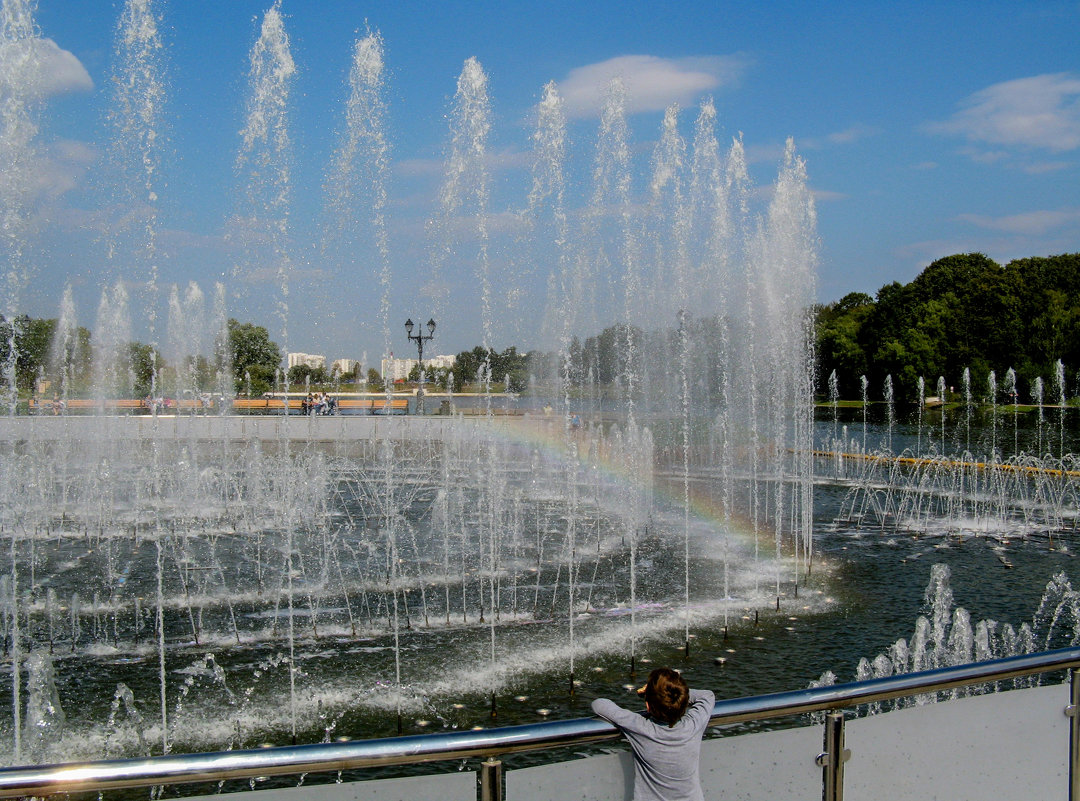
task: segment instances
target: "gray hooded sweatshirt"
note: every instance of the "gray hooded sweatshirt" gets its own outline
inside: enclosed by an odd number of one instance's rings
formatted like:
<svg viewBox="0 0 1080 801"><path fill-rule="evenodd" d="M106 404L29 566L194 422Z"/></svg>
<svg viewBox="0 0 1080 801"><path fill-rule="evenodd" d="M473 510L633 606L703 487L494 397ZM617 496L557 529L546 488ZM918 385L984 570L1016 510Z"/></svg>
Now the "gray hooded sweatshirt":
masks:
<svg viewBox="0 0 1080 801"><path fill-rule="evenodd" d="M602 698L594 700L591 705L594 713L616 725L630 742L635 762L634 801L704 801L699 774L700 747L703 732L709 721L714 705L714 695L711 691L691 689L686 714L673 726L654 720L649 716L622 708L610 700Z"/></svg>

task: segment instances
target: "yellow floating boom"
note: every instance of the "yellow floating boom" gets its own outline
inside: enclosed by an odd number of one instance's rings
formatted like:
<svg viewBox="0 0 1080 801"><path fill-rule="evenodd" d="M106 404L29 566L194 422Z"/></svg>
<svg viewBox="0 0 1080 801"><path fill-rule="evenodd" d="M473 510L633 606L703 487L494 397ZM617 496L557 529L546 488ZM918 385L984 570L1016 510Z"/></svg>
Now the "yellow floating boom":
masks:
<svg viewBox="0 0 1080 801"><path fill-rule="evenodd" d="M1073 477L1080 477L1080 470L1071 470L1005 463L992 463L934 459L915 457L885 456L873 454L864 454L814 450L811 454L817 457L833 459L837 458L881 462L891 462L916 466L936 465L981 470L994 470Z"/></svg>

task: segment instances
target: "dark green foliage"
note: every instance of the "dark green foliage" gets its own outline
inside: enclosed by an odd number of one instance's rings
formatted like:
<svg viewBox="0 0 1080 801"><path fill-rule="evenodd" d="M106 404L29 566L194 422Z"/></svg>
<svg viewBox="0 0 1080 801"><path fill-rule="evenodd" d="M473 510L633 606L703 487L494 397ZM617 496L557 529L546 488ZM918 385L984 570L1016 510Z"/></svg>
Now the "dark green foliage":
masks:
<svg viewBox="0 0 1080 801"><path fill-rule="evenodd" d="M32 387L40 369L47 364L56 320L32 319L24 314L15 318L13 324L0 316L0 364L8 365L12 341L14 341L16 356L15 361L16 381L20 390L27 391Z"/></svg>
<svg viewBox="0 0 1080 801"><path fill-rule="evenodd" d="M246 392L246 376L250 378L251 394L257 396L271 389L274 383L275 373L281 362L281 354L277 345L271 341L266 328L249 323L240 323L234 319L228 319L228 325L230 353L237 392Z"/></svg>
<svg viewBox="0 0 1080 801"><path fill-rule="evenodd" d="M973 387L985 387L988 373L995 370L1000 387L1007 368L1015 368L1023 396L1038 375L1049 381L1058 358L1069 368L1080 366L1080 254L1018 260L1002 267L983 254L958 254L935 261L907 286L895 282L882 286L874 300L858 292L818 309L817 338L819 361L819 392L826 392L829 373L836 370L842 397L858 398L860 376L867 375L873 397L880 397L886 375L892 375L898 401L915 401L918 377L923 376L929 395L942 375L949 386L959 386L964 368L970 369Z"/></svg>
<svg viewBox="0 0 1080 801"><path fill-rule="evenodd" d="M868 365L864 349L859 340L860 327L874 307L874 299L863 293L851 293L835 303L817 309L817 350L819 360L822 366L828 365L828 369L822 369L825 382L834 369L840 382L840 394L845 397L858 397L860 392L860 376L867 373Z"/></svg>
<svg viewBox="0 0 1080 801"><path fill-rule="evenodd" d="M15 370L17 386L20 393L28 394L34 390L35 380L40 376L53 383L54 390L58 383L58 376L49 373L52 343L58 320L31 318L25 315L16 316L13 325L0 314L0 367L6 372L9 364L12 340L15 346ZM75 374L70 377L86 383L90 369L90 332L81 326L76 333L76 363L71 366Z"/></svg>
<svg viewBox="0 0 1080 801"><path fill-rule="evenodd" d="M372 367L367 370L366 379L366 388L370 391L382 391L385 387L378 370Z"/></svg>
<svg viewBox="0 0 1080 801"><path fill-rule="evenodd" d="M161 361L157 353L151 345L132 341L128 346L127 357L134 383L132 389L135 397L145 397L150 395L153 384L154 374L156 367Z"/></svg>
<svg viewBox="0 0 1080 801"><path fill-rule="evenodd" d="M288 378L290 387L293 391L303 389L304 385L309 385L313 387L322 385L328 383L329 379L325 369L323 366L315 367L302 364L291 367L288 371Z"/></svg>
<svg viewBox="0 0 1080 801"><path fill-rule="evenodd" d="M509 375L510 391L523 391L528 383L528 355L519 353L516 347L510 347L500 353L492 349L485 350L482 346L476 346L470 351L463 351L457 355L453 371L455 388L459 388L483 380L483 373L490 368L490 381L494 384L502 384Z"/></svg>

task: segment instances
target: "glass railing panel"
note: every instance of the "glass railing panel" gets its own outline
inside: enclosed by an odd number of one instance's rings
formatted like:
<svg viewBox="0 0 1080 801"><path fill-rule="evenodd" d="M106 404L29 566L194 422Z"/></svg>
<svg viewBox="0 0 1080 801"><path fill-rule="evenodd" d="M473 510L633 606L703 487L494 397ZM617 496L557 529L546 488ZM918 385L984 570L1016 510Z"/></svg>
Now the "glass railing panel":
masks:
<svg viewBox="0 0 1080 801"><path fill-rule="evenodd" d="M846 746L852 757L845 763L844 801L899 801L945 797L954 801L985 799L1065 798L1068 790L1069 720L1063 712L1069 702L1069 684L1049 686L991 694L914 707L846 722Z"/></svg>

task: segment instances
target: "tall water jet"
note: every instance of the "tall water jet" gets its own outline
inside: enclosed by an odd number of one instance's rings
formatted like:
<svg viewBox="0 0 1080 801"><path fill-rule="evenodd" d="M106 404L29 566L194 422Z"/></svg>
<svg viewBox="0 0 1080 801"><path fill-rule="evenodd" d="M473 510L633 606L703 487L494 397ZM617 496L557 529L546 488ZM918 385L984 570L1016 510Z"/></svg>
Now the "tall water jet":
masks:
<svg viewBox="0 0 1080 801"><path fill-rule="evenodd" d="M166 356L174 371L173 385L167 389L178 398L196 398L200 384L198 357L205 352L202 340L205 333L215 330L207 325L204 296L199 286L192 281L181 299L178 287L173 285L169 294L168 341L171 346Z"/></svg>
<svg viewBox="0 0 1080 801"><path fill-rule="evenodd" d="M555 318L559 356L559 384L565 419L571 419L569 391L573 364L573 332L579 330L595 329L600 315L598 295L585 275L591 263L599 270L615 266L621 268L623 297L621 310L623 331L616 348L620 365L612 379L621 379L621 404L625 410L628 468L634 476L651 469L652 448L636 449L631 443L649 433L638 428L636 413L646 388L649 366L643 339L648 305L641 273L641 239L632 205L630 163L625 85L616 77L604 90L593 165L591 194L582 224L577 258L562 255L569 245L560 246L556 291L552 293L548 313ZM640 492L632 487L623 528L629 544L629 651L630 673L635 672L638 635L638 563L639 541L649 522L644 503L645 484L639 484Z"/></svg>
<svg viewBox="0 0 1080 801"><path fill-rule="evenodd" d="M922 449L923 416L925 408L925 381L924 377L920 375L917 380L916 398L915 398L918 420L918 430L916 452L916 456L921 456Z"/></svg>
<svg viewBox="0 0 1080 801"><path fill-rule="evenodd" d="M941 442L940 447L941 452L944 453L946 449L946 415L947 400L946 385L944 376L939 376L937 383L937 395L941 410L940 435Z"/></svg>
<svg viewBox="0 0 1080 801"><path fill-rule="evenodd" d="M92 335L93 349L93 385L100 412L105 409L105 400L133 396L134 382L131 370L131 320L129 306L129 296L123 284L119 281L110 289L106 288L102 294Z"/></svg>
<svg viewBox="0 0 1080 801"><path fill-rule="evenodd" d="M893 434L895 423L895 402L893 382L891 374L885 377L884 394L884 398L886 405L887 437L886 444L886 449L892 453L892 446Z"/></svg>
<svg viewBox="0 0 1080 801"><path fill-rule="evenodd" d="M111 109L112 146L109 151L117 175L113 195L121 199L125 212L124 219L111 228L108 252L111 260L133 270L128 278L144 288L143 304L152 347L157 347L158 263L158 203L162 183L161 167L166 141L164 130L165 83L160 21L154 0L126 0L116 26Z"/></svg>
<svg viewBox="0 0 1080 801"><path fill-rule="evenodd" d="M997 417L998 399L998 389L995 371L991 370L988 374L988 394L987 399L991 406L991 457L995 462L999 458L997 442L997 433L998 421Z"/></svg>
<svg viewBox="0 0 1080 801"><path fill-rule="evenodd" d="M50 353L49 374L59 387L55 400L62 404L53 408L54 413L66 407L66 403L72 392L76 366L82 360L80 351L88 345L81 341L77 321L77 314L73 298L71 285L67 284L61 299L61 305Z"/></svg>
<svg viewBox="0 0 1080 801"><path fill-rule="evenodd" d="M1036 423L1037 437L1037 454L1041 458L1044 452L1044 384L1042 376L1037 376L1033 382L1032 391L1032 400L1036 407L1037 413Z"/></svg>
<svg viewBox="0 0 1080 801"><path fill-rule="evenodd" d="M962 387L964 398L964 406L965 412L964 416L965 434L965 451L971 452L971 425L974 412L974 401L971 386L971 380L970 369L965 367L962 374Z"/></svg>
<svg viewBox="0 0 1080 801"><path fill-rule="evenodd" d="M793 508L799 511L792 516L797 571L800 544L804 549L805 569L809 568L812 552L812 468L809 444L812 440L814 353L813 315L809 304L814 296L818 247L816 231L816 213L804 162L795 152L794 141L789 137L766 223L765 260L772 270L765 288L772 354L767 363L774 365L771 398L775 423L770 435L774 438L774 454L784 452L781 443L787 441L795 444L790 474L793 478ZM779 550L783 481L777 481L776 531ZM777 467L782 468L781 456L777 455ZM784 469L779 469L777 475L784 475Z"/></svg>
<svg viewBox="0 0 1080 801"><path fill-rule="evenodd" d="M379 320L382 328L385 356L391 352L390 311L391 267L387 213L390 149L386 133L387 104L385 99L384 50L382 37L376 31L355 42L349 76L349 95L345 105L344 129L328 170L327 180L329 229L326 236L330 246L338 246L351 250L370 242L376 255L377 279L381 292L379 303Z"/></svg>
<svg viewBox="0 0 1080 801"><path fill-rule="evenodd" d="M289 112L290 91L296 69L280 9L279 0L263 16L258 37L251 51L248 77L249 93L236 166L241 192L234 236L239 239L240 255L233 272L235 278L252 278L268 265L275 269L278 291L277 312L281 328L282 345L287 353L289 346L289 298L292 264L290 235L292 148ZM285 518L287 562L290 725L294 739L296 734L295 639L292 562L295 518L289 514ZM289 386L286 372L285 392Z"/></svg>
<svg viewBox="0 0 1080 801"><path fill-rule="evenodd" d="M18 396L16 382L16 343L19 336L19 316L22 293L33 275L26 251L30 234L34 184L34 165L41 104L41 65L38 45L40 38L35 19L36 3L31 0L4 0L0 7L0 176L0 227L5 234L0 241L0 257L3 261L4 279L3 314L7 321L2 334L7 337L7 357L2 367L5 384L5 405L9 415L15 415Z"/></svg>
<svg viewBox="0 0 1080 801"><path fill-rule="evenodd" d="M488 200L490 191L487 158L487 140L492 126L487 76L477 58L468 58L459 76L450 119L450 150L445 167L445 176L439 195L438 217L432 228L436 237L431 276L424 292L432 301L436 319L443 314L448 297L442 273L448 257L459 248L468 251L465 262L475 264L474 273L479 292L482 346L489 351L492 341L491 285L488 232ZM490 393L490 374L487 380L487 392Z"/></svg>
<svg viewBox="0 0 1080 801"><path fill-rule="evenodd" d="M864 375L860 375L860 382L862 409L862 435L861 454L867 454L867 423L869 402L868 397L869 379Z"/></svg>
<svg viewBox="0 0 1080 801"><path fill-rule="evenodd" d="M214 284L214 294L207 321L208 336L212 338L210 344L210 358L209 369L214 372L217 398L220 403L220 414L224 414L231 406L236 393L232 352L232 345L230 340L229 319L227 311L227 295L225 286L221 281Z"/></svg>
<svg viewBox="0 0 1080 801"><path fill-rule="evenodd" d="M694 226L700 233L690 241L700 243L693 259L695 285L709 288L700 315L704 318L712 317L712 324L718 329L712 339L715 349L711 365L708 360L696 368L708 374L712 369L717 373L715 424L722 479L718 500L721 505L724 597L730 598L730 545L735 487L734 458L732 451L731 366L733 352L729 324L733 302L726 288L733 283L735 235L728 176L716 134L717 114L713 100L707 99L701 103L694 134L690 189ZM729 622L725 610L725 625Z"/></svg>
<svg viewBox="0 0 1080 801"><path fill-rule="evenodd" d="M1016 374L1014 369L1010 367L1006 372L1005 379L1005 391L1007 398L1011 399L1013 408L1013 453L1019 452L1018 413L1018 391Z"/></svg>
<svg viewBox="0 0 1080 801"><path fill-rule="evenodd" d="M488 222L490 183L487 161L487 142L491 128L491 112L487 76L478 60L471 56L465 62L458 78L450 120L451 140L444 181L440 192L439 229L447 239L444 250L437 255L431 280L436 316L442 315L445 294L438 286L446 249L455 241L462 250L475 255L465 260L475 262L474 275L479 294L481 345L485 355L478 376L483 388L486 416L491 417L493 318ZM490 646L490 659L493 667L496 662L496 604L497 469L494 443L487 441L483 458L488 467L481 503L481 526L487 541L487 557Z"/></svg>
<svg viewBox="0 0 1080 801"><path fill-rule="evenodd" d="M1064 459L1066 451L1065 448L1065 421L1066 405L1065 370L1063 362L1059 358L1055 363L1054 368L1055 372L1054 379L1054 385L1056 390L1059 422L1059 438L1058 459Z"/></svg>
<svg viewBox="0 0 1080 801"><path fill-rule="evenodd" d="M249 90L244 124L235 167L240 187L236 213L231 222L230 238L238 247L232 276L242 281L261 281L265 270L271 268L276 276L278 295L276 306L283 347L288 352L289 291L293 264L290 239L291 177L293 158L289 113L291 84L296 70L278 0L263 16L258 37L250 53L248 80Z"/></svg>
<svg viewBox="0 0 1080 801"><path fill-rule="evenodd" d="M671 366L661 379L665 387L672 387L670 406L675 412L680 462L682 521L681 539L683 546L683 604L685 648L689 651L689 531L690 509L689 484L691 404L690 354L692 333L688 304L690 292L690 265L687 247L690 219L682 185L685 162L685 143L678 132L678 105L666 109L661 125L661 132L652 156L652 172L649 192L653 222L652 260L655 272L652 284L651 306L658 309L673 310L675 330Z"/></svg>
<svg viewBox="0 0 1080 801"><path fill-rule="evenodd" d="M567 301L573 296L575 262L571 256L567 218L564 206L564 164L566 153L566 121L562 100L555 85L552 81L544 87L541 101L538 107L537 127L533 136L534 148L532 183L525 220L529 225L535 247L555 248L555 275L559 276L559 291ZM574 439L569 395L570 387L570 333L574 315L567 313L557 323L561 369L558 381L567 492L565 518L567 522L568 564L568 626L570 693L574 693L575 630L574 626L576 578L577 488L577 444Z"/></svg>
<svg viewBox="0 0 1080 801"><path fill-rule="evenodd" d="M832 420L832 442L830 448L835 450L839 448L838 439L838 423L839 390L837 373L834 369L830 374L828 379L829 399L829 405L831 410Z"/></svg>

